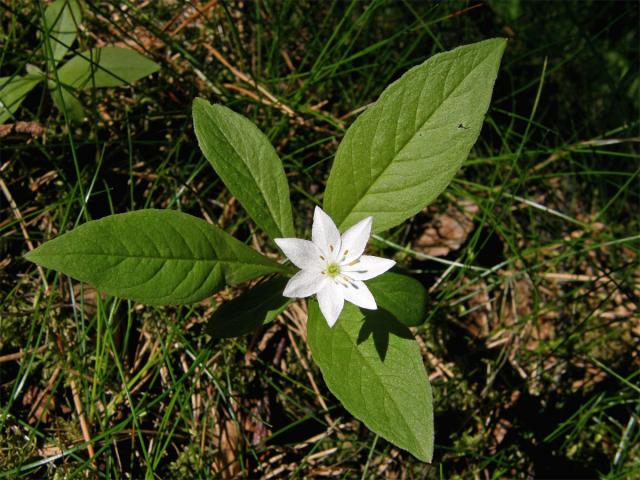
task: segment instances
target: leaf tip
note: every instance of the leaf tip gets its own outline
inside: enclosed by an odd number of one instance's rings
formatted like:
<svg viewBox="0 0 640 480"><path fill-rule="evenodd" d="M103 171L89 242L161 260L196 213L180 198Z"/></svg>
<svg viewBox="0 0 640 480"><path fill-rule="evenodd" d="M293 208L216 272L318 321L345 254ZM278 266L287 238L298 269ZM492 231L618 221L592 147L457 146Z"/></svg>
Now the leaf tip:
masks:
<svg viewBox="0 0 640 480"><path fill-rule="evenodd" d="M38 251L40 247L37 248L33 250L31 250L24 255L24 259L28 260L29 261L37 264L41 263L38 260Z"/></svg>
<svg viewBox="0 0 640 480"><path fill-rule="evenodd" d="M432 444L430 445L419 445L418 448L409 452L412 454L419 460L426 463L431 463L433 459L433 448Z"/></svg>
<svg viewBox="0 0 640 480"><path fill-rule="evenodd" d="M148 68L146 76L153 74L159 71L161 68L160 64L152 60L148 59L150 63L149 64L149 68Z"/></svg>
<svg viewBox="0 0 640 480"><path fill-rule="evenodd" d="M496 37L485 41L488 43L492 44L496 50L498 50L501 54L505 49L506 47L508 42L508 38L502 37Z"/></svg>
<svg viewBox="0 0 640 480"><path fill-rule="evenodd" d="M194 113L197 111L203 112L205 109L209 109L216 105L208 101L206 98L202 97L195 97L192 104L192 109Z"/></svg>

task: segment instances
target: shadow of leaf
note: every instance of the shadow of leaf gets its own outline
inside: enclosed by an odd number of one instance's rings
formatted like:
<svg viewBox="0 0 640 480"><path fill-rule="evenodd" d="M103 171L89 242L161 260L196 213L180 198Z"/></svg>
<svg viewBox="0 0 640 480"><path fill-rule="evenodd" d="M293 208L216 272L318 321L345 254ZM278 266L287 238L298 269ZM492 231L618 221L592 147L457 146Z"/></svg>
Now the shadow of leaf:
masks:
<svg viewBox="0 0 640 480"><path fill-rule="evenodd" d="M262 325L271 321L284 310L291 301L288 297L283 297L282 292L288 280L287 278L276 277L258 285L230 301L224 303L218 307L211 317L208 324L208 333L214 338L229 338L241 336L250 333Z"/></svg>
<svg viewBox="0 0 640 480"><path fill-rule="evenodd" d="M391 335L406 339L412 339L413 336L410 330L396 319L389 311L383 309L373 310L360 310L364 315L364 321L359 332L357 342L358 345L364 342L372 335L374 344L381 361L385 361Z"/></svg>

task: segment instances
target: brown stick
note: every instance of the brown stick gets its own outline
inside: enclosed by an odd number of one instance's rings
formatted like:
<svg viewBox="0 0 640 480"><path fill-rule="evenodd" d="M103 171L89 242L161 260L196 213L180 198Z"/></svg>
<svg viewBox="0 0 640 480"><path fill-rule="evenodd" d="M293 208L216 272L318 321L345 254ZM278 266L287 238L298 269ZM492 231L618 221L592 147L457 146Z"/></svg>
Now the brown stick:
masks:
<svg viewBox="0 0 640 480"><path fill-rule="evenodd" d="M91 463L96 467L95 460L95 453L94 448L91 442L90 432L83 409L76 383L74 379L70 379L70 384L75 408L77 413L79 417L80 425L84 441L87 443L87 450L89 454Z"/></svg>
<svg viewBox="0 0 640 480"><path fill-rule="evenodd" d="M89 454L92 465L97 468L95 460L95 451L91 439L89 427L85 417L82 403L80 399L78 388L74 378L71 375L69 380L75 408L79 418L81 431L85 442L87 443L87 450ZM62 338L59 333L56 336L56 342L61 354L64 356L64 348Z"/></svg>
<svg viewBox="0 0 640 480"><path fill-rule="evenodd" d="M31 251L35 249L29 235L24 219L7 186L3 179L0 177L0 187L10 206L19 224L23 236L28 248ZM45 289L45 295L48 295L49 289L44 272L41 266L37 265L36 267L41 276Z"/></svg>
<svg viewBox="0 0 640 480"><path fill-rule="evenodd" d="M170 36L174 36L182 30L189 24L199 16L207 13L211 9L217 6L217 0L212 0L204 6L201 10L198 10L193 14L188 17L177 27L169 33Z"/></svg>
<svg viewBox="0 0 640 480"><path fill-rule="evenodd" d="M0 363L11 361L18 360L28 353L40 353L46 350L48 346L44 345L35 349L27 350L22 350L18 352L13 353L0 356Z"/></svg>
<svg viewBox="0 0 640 480"><path fill-rule="evenodd" d="M45 388L38 396L33 403L28 416L29 419L34 418L40 420L41 416L46 410L44 407L39 413L38 410L41 404L46 408L46 404L49 400L50 393L61 372L61 367L57 367L52 374L50 379Z"/></svg>
<svg viewBox="0 0 640 480"><path fill-rule="evenodd" d="M316 395L318 402L325 412L324 417L331 428L335 428L335 422L329 414L329 410L321 394L305 358L301 354L290 329L287 329L287 333L294 351L310 382L312 388Z"/></svg>
<svg viewBox="0 0 640 480"><path fill-rule="evenodd" d="M272 105L282 111L290 117L299 118L295 111L293 109L282 102L264 87L258 83L248 75L231 65L221 53L211 45L204 43L203 46L238 79L253 86L267 98Z"/></svg>

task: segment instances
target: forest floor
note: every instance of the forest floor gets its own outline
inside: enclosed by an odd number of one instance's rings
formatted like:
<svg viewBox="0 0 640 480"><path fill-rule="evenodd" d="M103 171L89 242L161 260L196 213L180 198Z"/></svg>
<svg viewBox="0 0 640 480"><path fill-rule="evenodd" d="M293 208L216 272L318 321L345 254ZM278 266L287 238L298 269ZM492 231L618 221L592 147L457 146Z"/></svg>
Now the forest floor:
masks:
<svg viewBox="0 0 640 480"><path fill-rule="evenodd" d="M111 44L132 47L160 64L160 71L127 87L81 91L86 120L71 125L67 114L55 109L45 84L35 88L0 131L0 478L476 478L640 478L640 321L639 216L640 8L637 2L531 2L297 1L103 1L83 1L80 33L69 54ZM348 413L326 388L305 344L306 311L300 302L250 336L215 341L207 335L207 322L217 305L242 291L231 287L194 306L152 307L102 296L90 287L38 267L22 258L30 249L88 219L148 207L179 209L210 221L269 255L278 251L253 225L198 150L191 117L191 100L199 96L224 104L250 118L267 134L285 163L299 233L309 235L313 205L320 202L337 144L355 118L392 80L439 51L497 36L509 39L484 129L468 160L444 194L405 225L382 234L370 246L422 282L429 292L428 320L415 330L434 391L436 441L434 463L427 465L379 438ZM5 0L0 3L0 76L23 75L30 64L46 70L40 19L47 2Z"/></svg>

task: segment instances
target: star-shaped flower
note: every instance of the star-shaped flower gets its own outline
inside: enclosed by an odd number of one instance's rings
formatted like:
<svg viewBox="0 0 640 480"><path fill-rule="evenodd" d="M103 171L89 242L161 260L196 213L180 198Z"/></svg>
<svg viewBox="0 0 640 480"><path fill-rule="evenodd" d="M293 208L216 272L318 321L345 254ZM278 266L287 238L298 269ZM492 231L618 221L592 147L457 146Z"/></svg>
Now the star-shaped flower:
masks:
<svg viewBox="0 0 640 480"><path fill-rule="evenodd" d="M292 298L302 298L317 294L320 309L331 328L335 324L343 308L345 300L365 309L377 310L375 299L363 281L377 276L389 270L396 262L391 260L363 254L371 232L373 217L368 217L354 225L341 235L332 219L321 208L315 207L312 231L312 241L294 238L276 238L275 242L294 265L301 269L287 283L283 295Z"/></svg>

